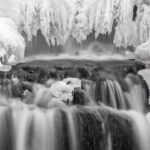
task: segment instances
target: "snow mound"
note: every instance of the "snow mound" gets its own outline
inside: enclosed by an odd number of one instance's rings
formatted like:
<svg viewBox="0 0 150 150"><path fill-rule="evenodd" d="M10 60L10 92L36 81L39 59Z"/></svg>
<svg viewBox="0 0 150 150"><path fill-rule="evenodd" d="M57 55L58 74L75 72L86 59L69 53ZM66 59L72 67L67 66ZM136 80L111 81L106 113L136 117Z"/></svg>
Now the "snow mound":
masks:
<svg viewBox="0 0 150 150"><path fill-rule="evenodd" d="M136 48L135 55L138 59L142 59L145 60L150 59L150 41L148 41L140 45Z"/></svg>
<svg viewBox="0 0 150 150"><path fill-rule="evenodd" d="M16 56L18 60L19 60L23 59L24 55L25 45L24 39L19 33L17 30L16 23L15 25L14 21L8 18L2 18L1 16L0 21L0 50L1 56L2 58L5 54L6 55L6 59L7 59L11 58L12 60L12 55Z"/></svg>

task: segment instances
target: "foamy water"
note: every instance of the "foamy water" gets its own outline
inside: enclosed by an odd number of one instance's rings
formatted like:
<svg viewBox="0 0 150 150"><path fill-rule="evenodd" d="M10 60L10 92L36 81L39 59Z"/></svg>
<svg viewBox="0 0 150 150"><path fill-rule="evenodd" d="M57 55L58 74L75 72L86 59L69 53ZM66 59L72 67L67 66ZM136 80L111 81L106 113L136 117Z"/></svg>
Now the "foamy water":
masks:
<svg viewBox="0 0 150 150"><path fill-rule="evenodd" d="M86 52L78 55L65 54L55 55L37 55L29 57L24 58L24 60L22 62L30 61L35 60L53 60L66 59L81 60L87 60L98 61L113 60L123 60L128 59L127 57L122 55L116 54L109 54L111 55L104 54L97 56L99 55L93 54L91 52L91 54L87 52L86 54Z"/></svg>

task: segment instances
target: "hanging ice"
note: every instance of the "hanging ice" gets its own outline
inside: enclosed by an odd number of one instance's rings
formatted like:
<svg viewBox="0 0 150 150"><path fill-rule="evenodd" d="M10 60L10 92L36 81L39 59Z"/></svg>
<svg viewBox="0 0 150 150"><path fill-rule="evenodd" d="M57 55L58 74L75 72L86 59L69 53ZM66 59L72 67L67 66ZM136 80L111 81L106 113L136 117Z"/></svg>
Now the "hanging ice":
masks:
<svg viewBox="0 0 150 150"><path fill-rule="evenodd" d="M114 38L114 43L115 43L117 47L121 47L121 46L125 47L130 46L135 46L135 48L138 44L138 33L137 24L135 22L131 21L129 21L129 22L125 24L121 24L116 27L116 30Z"/></svg>
<svg viewBox="0 0 150 150"><path fill-rule="evenodd" d="M40 28L47 42L49 43L49 39L52 45L57 45L64 44L67 39L71 33L71 32L73 25L76 11L75 4L76 1L74 0L56 0L58 1L52 0L42 0L40 4L39 11L40 23L39 21Z"/></svg>
<svg viewBox="0 0 150 150"><path fill-rule="evenodd" d="M1 19L0 21L1 27L0 32L2 32L0 40L1 40L1 46L6 50L6 54L10 48L12 52L18 55L17 58L23 58L24 52L24 41L21 35L22 31L26 33L28 40L32 40L32 37L36 35L38 30L40 30L49 45L61 45L65 44L70 35L80 43L87 38L88 35L94 32L96 38L101 34L111 34L114 22L116 23L116 31L114 39L114 43L119 47L122 46L126 47L129 46L133 46L135 47L140 44L149 40L150 32L150 21L149 17L150 13L150 6L143 4L145 0L6 0L4 1L0 0L0 17L6 17L10 19ZM133 20L133 9L136 4L137 8L137 13L136 20ZM6 20L11 20L8 24ZM8 37L8 32L11 36ZM10 8L7 8L9 4ZM9 40L6 41L7 37ZM8 38L13 37L15 38ZM145 1L148 2L148 0Z"/></svg>
<svg viewBox="0 0 150 150"><path fill-rule="evenodd" d="M22 2L20 4L20 11L22 19L21 26L20 28L25 32L26 32L27 36L28 36L28 40L31 40L33 35L36 35L37 31L39 27L38 26L39 22L39 18L37 13L38 9L38 0L22 0Z"/></svg>
<svg viewBox="0 0 150 150"><path fill-rule="evenodd" d="M141 43L145 42L149 40L150 40L150 6L144 4L141 9L142 9L143 13L142 11L139 17L140 21L139 23L139 27L140 39L139 38L140 42Z"/></svg>

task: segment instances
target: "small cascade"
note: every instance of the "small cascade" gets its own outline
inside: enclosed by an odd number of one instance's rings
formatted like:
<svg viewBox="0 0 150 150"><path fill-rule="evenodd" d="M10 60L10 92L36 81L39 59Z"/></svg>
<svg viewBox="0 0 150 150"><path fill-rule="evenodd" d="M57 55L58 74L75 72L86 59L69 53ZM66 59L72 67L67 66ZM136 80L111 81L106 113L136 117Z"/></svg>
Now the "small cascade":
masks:
<svg viewBox="0 0 150 150"><path fill-rule="evenodd" d="M95 102L92 100L95 100L95 91L96 85L94 81L86 80L82 80L82 85L83 91L84 89L87 94L89 98L90 96L90 102L91 104Z"/></svg>
<svg viewBox="0 0 150 150"><path fill-rule="evenodd" d="M149 129L150 131L150 126L146 119L144 115L141 114L134 111L127 111L129 112L125 111L127 112L122 112L126 114L132 119L133 123L134 136L138 143L137 142L139 149L146 150L148 150L150 147L149 138L150 140L150 134Z"/></svg>
<svg viewBox="0 0 150 150"><path fill-rule="evenodd" d="M125 82L127 86L127 90L124 94L126 99L127 104L128 102L129 107L140 112L143 112L147 102L148 102L147 99L147 93L146 95L145 90L140 82L139 77L133 76L134 75L129 75L125 78Z"/></svg>
<svg viewBox="0 0 150 150"><path fill-rule="evenodd" d="M8 107L2 106L0 106L0 149L5 150L13 150L13 139L12 135L13 131L11 127L12 123L11 125L11 114L10 116L11 111Z"/></svg>
<svg viewBox="0 0 150 150"><path fill-rule="evenodd" d="M116 80L108 80L110 79L100 80L101 81L97 82L96 93L96 100L99 101L100 101L108 106L110 106L117 109L122 109L126 110L131 109L136 110L140 112L144 112L146 110L144 110L146 106L148 98L147 90L145 87L147 86L143 83L145 83L141 77L132 74L128 74L123 81L120 82Z"/></svg>
<svg viewBox="0 0 150 150"><path fill-rule="evenodd" d="M2 82L1 80L0 88L0 92L1 94L6 96L7 97L12 97L12 85L10 80L6 79L5 78Z"/></svg>
<svg viewBox="0 0 150 150"><path fill-rule="evenodd" d="M103 81L102 81L100 89L101 98L101 102L102 102L107 105L112 107L115 108L125 109L126 107L123 93L122 89L117 81L107 80Z"/></svg>

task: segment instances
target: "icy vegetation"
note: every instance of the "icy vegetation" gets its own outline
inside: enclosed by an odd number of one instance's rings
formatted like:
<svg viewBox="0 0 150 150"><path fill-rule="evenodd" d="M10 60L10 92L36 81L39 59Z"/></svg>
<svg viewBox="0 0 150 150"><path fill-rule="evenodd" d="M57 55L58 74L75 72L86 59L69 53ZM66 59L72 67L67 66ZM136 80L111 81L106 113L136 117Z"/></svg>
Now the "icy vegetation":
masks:
<svg viewBox="0 0 150 150"><path fill-rule="evenodd" d="M15 58L13 57L16 57L16 59L22 59L24 57L24 53L25 45L24 38L18 33L16 25L13 21L14 20L12 20L8 18L2 18L1 16L0 21L0 57L3 58L3 62L7 61L12 64L15 60L14 60Z"/></svg>
<svg viewBox="0 0 150 150"><path fill-rule="evenodd" d="M83 0L6 0L4 1L0 0L1 5L0 8L0 18L3 17L11 19L15 23L10 23L5 26L5 30L2 29L4 25L0 25L2 26L0 30L9 32L11 33L5 36L9 35L9 41L2 33L0 37L0 42L4 47L7 54L8 52L7 48L9 44L11 49L13 49L13 54L17 59L21 59L24 53L24 44L22 36L21 37L22 32L25 32L28 38L28 40L32 40L32 37L37 35L37 31L40 30L49 45L62 45L66 43L68 37L72 36L76 41L80 43L86 39L88 35L94 32L96 38L101 34L111 34L114 27L114 23L117 24L115 28L116 32L115 31L114 42L117 47L124 46L122 47L132 46L136 47L144 42L146 42L149 40L150 30L150 21L149 17L150 12L150 8L148 0ZM18 51L19 48L19 56L14 55L14 51ZM8 24L6 21L0 21L1 24Z"/></svg>

